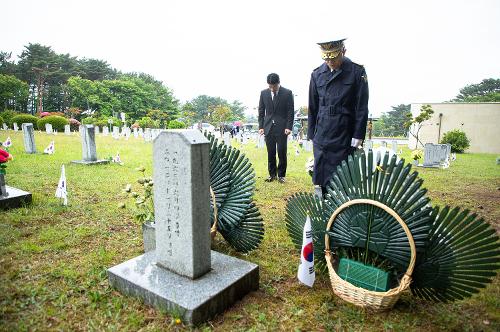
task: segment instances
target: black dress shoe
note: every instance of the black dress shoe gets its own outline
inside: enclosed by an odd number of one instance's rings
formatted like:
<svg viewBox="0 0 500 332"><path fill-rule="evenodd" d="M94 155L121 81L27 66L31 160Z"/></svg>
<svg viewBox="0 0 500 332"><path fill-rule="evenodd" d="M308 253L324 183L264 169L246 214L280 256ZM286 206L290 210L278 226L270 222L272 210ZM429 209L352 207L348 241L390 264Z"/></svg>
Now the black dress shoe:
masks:
<svg viewBox="0 0 500 332"><path fill-rule="evenodd" d="M268 177L266 180L265 178L265 182L271 182L277 179L275 178L277 177L272 176Z"/></svg>
<svg viewBox="0 0 500 332"><path fill-rule="evenodd" d="M283 177L278 177L278 182L283 183L285 183L285 178Z"/></svg>

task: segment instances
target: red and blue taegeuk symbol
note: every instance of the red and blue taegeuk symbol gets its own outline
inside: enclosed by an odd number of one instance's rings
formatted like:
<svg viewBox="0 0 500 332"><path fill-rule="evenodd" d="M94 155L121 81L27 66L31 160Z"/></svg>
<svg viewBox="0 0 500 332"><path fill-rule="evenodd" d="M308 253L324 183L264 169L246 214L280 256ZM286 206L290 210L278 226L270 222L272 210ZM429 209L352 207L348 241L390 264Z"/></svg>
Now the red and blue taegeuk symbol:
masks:
<svg viewBox="0 0 500 332"><path fill-rule="evenodd" d="M313 260L314 255L313 248L313 243L311 242L305 246L303 247L302 254L305 260L309 261L307 262L312 262Z"/></svg>

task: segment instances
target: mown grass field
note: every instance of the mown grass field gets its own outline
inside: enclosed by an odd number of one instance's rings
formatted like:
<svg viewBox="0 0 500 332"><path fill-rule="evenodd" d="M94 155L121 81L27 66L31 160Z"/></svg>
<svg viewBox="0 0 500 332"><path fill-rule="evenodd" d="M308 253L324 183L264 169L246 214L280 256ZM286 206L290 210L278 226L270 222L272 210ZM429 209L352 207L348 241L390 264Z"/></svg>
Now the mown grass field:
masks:
<svg viewBox="0 0 500 332"><path fill-rule="evenodd" d="M56 151L54 155L28 155L24 153L22 133L0 131L0 141L11 137L14 145L10 150L15 159L8 164L7 185L33 192L33 204L28 207L0 212L0 331L79 331L150 331L191 329L170 316L145 305L136 299L123 296L109 287L106 269L142 253L141 227L133 220L131 206L121 189L128 183L134 183L140 174L134 169L143 164L151 175L153 145L131 137L127 142L97 135L98 157L106 157L120 153L124 165L85 166L70 164L71 160L81 159L80 137L36 133L37 150L41 151L54 139ZM267 159L265 149L256 149L255 144L237 145L249 157L255 168L257 181L255 199L265 220L266 230L264 241L259 249L247 255L236 254L218 235L213 246L215 250L251 261L260 266L260 289L247 296L230 309L195 329L222 331L304 330L321 331L500 331L500 277L472 299L449 304L432 303L416 299L409 292L403 295L392 311L384 313L374 313L352 306L335 297L331 290L327 275L318 275L313 290L297 283L296 276L299 257L288 236L285 226L286 199L296 192L314 190L303 165L310 154L301 150L299 157L295 155L295 143L289 146L287 184L263 182L267 175ZM462 154L449 169L418 169L434 205L450 204L474 210L500 231L500 167L495 164L496 156L487 154ZM63 207L54 196L62 164L65 163L69 194L69 206ZM121 202L127 202L127 209L118 208ZM409 157L409 150L403 148L403 156Z"/></svg>

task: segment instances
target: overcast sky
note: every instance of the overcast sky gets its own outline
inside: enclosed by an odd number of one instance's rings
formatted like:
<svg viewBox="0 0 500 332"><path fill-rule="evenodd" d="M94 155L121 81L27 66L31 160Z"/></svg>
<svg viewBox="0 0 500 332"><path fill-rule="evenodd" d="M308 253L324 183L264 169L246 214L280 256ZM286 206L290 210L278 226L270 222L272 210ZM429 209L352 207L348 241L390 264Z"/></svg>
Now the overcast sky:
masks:
<svg viewBox="0 0 500 332"><path fill-rule="evenodd" d="M78 1L2 0L2 32L0 36L0 50L19 55L29 42L50 46L57 53L68 53L73 56L102 59L121 72L145 72L164 82L182 102L203 94L221 97L230 101L239 100L255 114L260 90L266 88L266 75L271 72L279 73L282 85L294 91L296 108L306 104L311 71L322 63L317 42L346 37L346 55L367 69L370 91L370 113L378 115L401 103L446 101L457 95L460 88L487 78L500 78L500 0L394 1L256 1L195 1L189 0L171 1L137 1L82 0Z"/></svg>

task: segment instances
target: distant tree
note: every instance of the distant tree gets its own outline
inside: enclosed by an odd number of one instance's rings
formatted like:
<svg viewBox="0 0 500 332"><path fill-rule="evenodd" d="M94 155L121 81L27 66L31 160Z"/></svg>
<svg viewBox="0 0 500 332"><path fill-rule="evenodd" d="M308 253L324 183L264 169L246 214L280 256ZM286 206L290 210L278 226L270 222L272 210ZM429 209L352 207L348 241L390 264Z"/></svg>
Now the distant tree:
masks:
<svg viewBox="0 0 500 332"><path fill-rule="evenodd" d="M11 52L6 52L0 51L0 74L9 75L15 75L17 70L17 67L15 63L11 60L12 54Z"/></svg>
<svg viewBox="0 0 500 332"><path fill-rule="evenodd" d="M20 80L13 76L0 74L0 111L7 109L18 111L24 111L28 96L29 92L28 84Z"/></svg>
<svg viewBox="0 0 500 332"><path fill-rule="evenodd" d="M79 61L79 68L81 72L80 76L85 79L92 80L92 81L99 80L111 80L117 78L118 72L114 69L105 61L96 59L88 58L84 58Z"/></svg>
<svg viewBox="0 0 500 332"><path fill-rule="evenodd" d="M235 100L229 105L229 107L231 111L231 119L229 120L240 120L244 119L245 115L245 110L248 108L240 102L241 101Z"/></svg>
<svg viewBox="0 0 500 332"><path fill-rule="evenodd" d="M424 145L419 139L419 132L422 126L423 126L423 122L429 120L434 112L431 105L423 105L420 110L419 115L414 118L411 113L407 114L407 120L404 124L404 128L407 129L410 135L414 136L417 142L415 147L418 147L419 142L423 147ZM411 129L412 125L414 130Z"/></svg>
<svg viewBox="0 0 500 332"><path fill-rule="evenodd" d="M408 115L411 115L410 108L410 104L401 104L397 106L392 106L393 110L383 114L380 119L384 120L378 124L380 125L385 124L384 133L385 131L385 136L392 136L390 137L399 136L405 136L407 130L404 128L404 124L408 119Z"/></svg>
<svg viewBox="0 0 500 332"><path fill-rule="evenodd" d="M224 124L232 118L232 111L230 107L226 105L219 105L212 108L211 109L211 119L213 123L215 126L219 126L220 129L221 127L221 134L222 136Z"/></svg>
<svg viewBox="0 0 500 332"><path fill-rule="evenodd" d="M298 113L303 116L309 115L308 114L308 107L306 106L300 106L298 110Z"/></svg>
<svg viewBox="0 0 500 332"><path fill-rule="evenodd" d="M488 78L490 79L484 79L481 83L468 85L460 90L460 92L453 101L458 102L500 102L500 79Z"/></svg>

